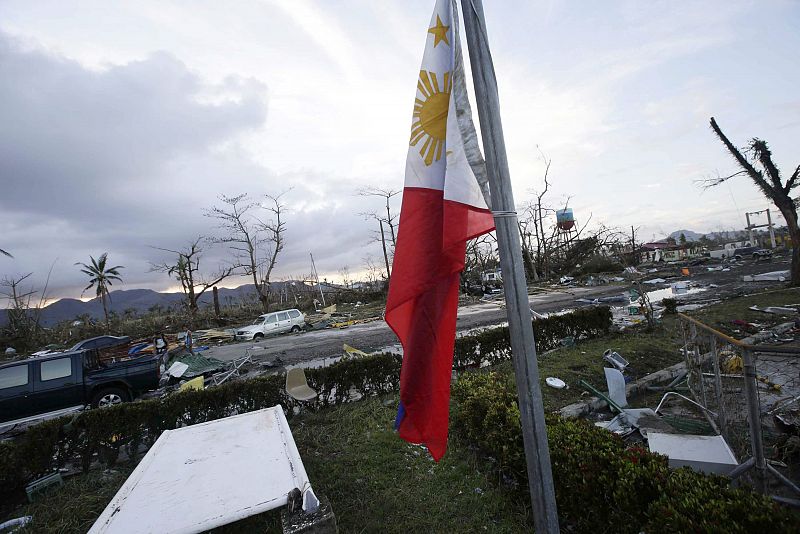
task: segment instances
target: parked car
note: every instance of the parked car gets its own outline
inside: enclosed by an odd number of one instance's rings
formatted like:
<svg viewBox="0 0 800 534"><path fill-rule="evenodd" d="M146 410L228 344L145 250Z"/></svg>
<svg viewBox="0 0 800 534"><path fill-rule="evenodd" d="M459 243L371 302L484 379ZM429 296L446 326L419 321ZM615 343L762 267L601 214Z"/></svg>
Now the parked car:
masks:
<svg viewBox="0 0 800 534"><path fill-rule="evenodd" d="M111 364L101 363L97 349L52 354L0 365L0 424L90 405L95 408L133 400L142 393L158 387L161 374L161 355L145 356Z"/></svg>
<svg viewBox="0 0 800 534"><path fill-rule="evenodd" d="M253 340L263 338L266 336L287 332L299 332L305 325L305 316L298 309L291 309L261 315L253 324L236 329L235 340Z"/></svg>
<svg viewBox="0 0 800 534"><path fill-rule="evenodd" d="M760 247L753 246L751 247L747 247L736 249L734 251L733 256L736 260L740 260L746 257L752 257L755 261L763 258L768 258L772 256L772 250L760 248Z"/></svg>

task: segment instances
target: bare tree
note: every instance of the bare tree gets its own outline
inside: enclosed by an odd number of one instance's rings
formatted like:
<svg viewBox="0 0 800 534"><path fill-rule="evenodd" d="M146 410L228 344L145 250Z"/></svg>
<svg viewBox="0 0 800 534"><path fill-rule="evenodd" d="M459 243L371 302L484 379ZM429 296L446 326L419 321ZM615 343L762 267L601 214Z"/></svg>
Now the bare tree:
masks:
<svg viewBox="0 0 800 534"><path fill-rule="evenodd" d="M265 195L269 202L266 205L250 201L247 194L230 197L223 195L219 197L226 207L215 207L206 211L205 215L219 221L219 226L224 232L224 236L211 238L212 242L226 244L234 253L234 269L242 268L244 276L251 276L259 301L264 312L269 311L269 292L270 278L278 257L284 246L285 222L281 219L286 209L280 200L285 192L277 196ZM267 222L262 221L255 212L259 207L273 214Z"/></svg>
<svg viewBox="0 0 800 534"><path fill-rule="evenodd" d="M392 212L391 207L391 199L400 193L400 190L388 189L373 187L366 187L359 190L357 194L364 197L379 197L384 199L384 207L379 211L362 212L361 215L368 220L376 220L379 224L379 232L374 239L381 243L383 252L386 269L386 278L389 279L391 273L389 256L393 256L393 251L396 244L396 222L398 215ZM390 242L387 242L387 238L386 233L388 229Z"/></svg>
<svg viewBox="0 0 800 534"><path fill-rule="evenodd" d="M786 220L787 228L792 244L791 286L800 286L800 226L798 226L798 217L796 200L791 195L792 190L797 186L800 175L800 164L796 167L793 173L784 183L781 178L779 169L773 161L771 152L766 141L756 138L751 139L745 149L741 151L727 138L712 116L710 123L712 129L742 169L728 176L720 176L704 181L704 186L708 188L716 186L736 176L743 175L748 176L764 195L774 203Z"/></svg>
<svg viewBox="0 0 800 534"><path fill-rule="evenodd" d="M350 289L352 284L351 274L350 271L349 266L346 265L340 268L338 272L342 279L342 283L346 288Z"/></svg>
<svg viewBox="0 0 800 534"><path fill-rule="evenodd" d="M202 245L203 237L198 237L181 250L175 250L157 247L156 249L171 253L176 256L175 263L167 262L159 264L151 263L151 271L165 272L179 281L186 300L186 305L193 323L198 308L198 301L205 291L219 283L234 272L234 266L220 267L211 275L202 274L200 261L204 251Z"/></svg>
<svg viewBox="0 0 800 534"><path fill-rule="evenodd" d="M374 290L376 285L383 279L385 279L381 272L381 270L376 264L373 257L371 255L367 255L361 260L364 262L366 277L371 290Z"/></svg>
<svg viewBox="0 0 800 534"><path fill-rule="evenodd" d="M483 284L482 274L486 271L499 265L499 259L496 254L497 242L495 231L477 237L467 242L465 258L465 266L461 274L461 279L462 285L477 284Z"/></svg>
<svg viewBox="0 0 800 534"><path fill-rule="evenodd" d="M286 224L282 217L286 210L286 206L282 204L280 199L286 192L276 196L265 195L269 203L261 206L271 213L272 217L267 221L263 223L261 228L266 233L268 242L270 243L266 267L263 271L262 282L267 288L267 299L264 305L264 311L268 311L269 306L268 293L270 282L270 277L277 262L278 256L285 246L285 238Z"/></svg>
<svg viewBox="0 0 800 534"><path fill-rule="evenodd" d="M31 277L33 273L12 277L4 276L0 283L0 292L7 300L7 318L8 322L6 329L11 338L16 339L19 344L18 349L23 349L34 346L37 336L41 330L40 319L47 297L47 290L54 263L50 269L44 287L41 292L31 287L23 289L23 283ZM38 303L33 300L35 296L40 293Z"/></svg>

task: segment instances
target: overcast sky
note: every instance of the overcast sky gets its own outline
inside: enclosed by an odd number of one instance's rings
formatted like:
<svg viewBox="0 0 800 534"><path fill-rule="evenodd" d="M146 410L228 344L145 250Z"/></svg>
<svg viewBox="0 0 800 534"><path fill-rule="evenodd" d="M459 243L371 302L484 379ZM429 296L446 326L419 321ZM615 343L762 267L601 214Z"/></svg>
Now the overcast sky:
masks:
<svg viewBox="0 0 800 534"><path fill-rule="evenodd" d="M0 247L14 254L14 260L0 256L0 275L33 272L40 282L54 261L51 296L78 296L86 282L73 264L108 251L111 263L125 265L123 288L148 287L161 290L174 285L165 275L148 272L149 262L169 259L149 246L177 248L214 228L203 212L221 195L279 193L286 190L288 241L276 271L278 279L310 272L308 253L313 252L320 275L335 280L342 266L358 272L369 253L379 262L380 250L368 241L373 228L358 213L381 207L379 202L354 196L360 185L402 188L413 98L433 0L321 0L140 2L0 0ZM785 174L800 162L800 68L800 3L788 1L553 2L521 1L486 2L487 23L500 90L502 116L516 201L521 202L541 185L543 165L537 146L552 160L553 202L569 196L579 222L588 218L618 227L639 226L642 239L659 238L679 228L705 232L744 227L744 212L769 206L744 177L703 193L695 181L736 169L707 126L712 114L739 147L754 135L767 140ZM210 266L224 254L209 252Z"/></svg>

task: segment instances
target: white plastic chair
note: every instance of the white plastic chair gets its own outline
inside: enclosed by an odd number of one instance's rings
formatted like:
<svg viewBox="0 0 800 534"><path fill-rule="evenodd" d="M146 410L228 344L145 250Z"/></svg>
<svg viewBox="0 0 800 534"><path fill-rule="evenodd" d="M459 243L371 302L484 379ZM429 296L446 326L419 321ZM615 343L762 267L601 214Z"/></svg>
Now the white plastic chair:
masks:
<svg viewBox="0 0 800 534"><path fill-rule="evenodd" d="M301 401L308 401L316 398L318 393L308 385L304 370L301 368L294 368L287 371L286 378L286 388L287 394L296 400Z"/></svg>

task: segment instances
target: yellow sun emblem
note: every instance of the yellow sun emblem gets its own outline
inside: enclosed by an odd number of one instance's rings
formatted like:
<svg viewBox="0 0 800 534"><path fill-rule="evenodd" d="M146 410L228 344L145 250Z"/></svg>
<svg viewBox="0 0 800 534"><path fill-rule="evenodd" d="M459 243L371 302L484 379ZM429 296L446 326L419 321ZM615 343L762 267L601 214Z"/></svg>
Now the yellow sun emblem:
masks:
<svg viewBox="0 0 800 534"><path fill-rule="evenodd" d="M421 140L425 140L419 151L427 166L440 159L446 136L446 129L450 95L452 87L452 80L450 71L444 74L443 86L440 87L436 73L421 70L418 88L424 99L415 98L410 146L416 146Z"/></svg>

